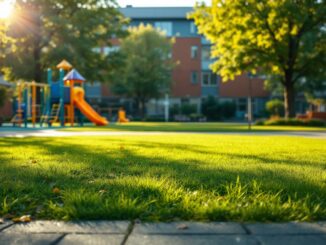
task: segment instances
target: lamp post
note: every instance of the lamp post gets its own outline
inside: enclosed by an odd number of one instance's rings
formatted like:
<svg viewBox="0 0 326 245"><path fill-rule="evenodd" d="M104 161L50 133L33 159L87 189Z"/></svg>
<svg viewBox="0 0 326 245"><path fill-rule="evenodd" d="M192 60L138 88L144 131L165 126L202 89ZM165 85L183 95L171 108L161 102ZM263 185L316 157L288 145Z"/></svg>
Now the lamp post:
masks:
<svg viewBox="0 0 326 245"><path fill-rule="evenodd" d="M247 74L248 78L248 94L247 111L248 128L248 130L251 130L252 122L253 118L252 113L252 83L251 85L253 75L250 72Z"/></svg>
<svg viewBox="0 0 326 245"><path fill-rule="evenodd" d="M168 122L169 120L169 96L167 92L165 95L164 107L165 109L165 122Z"/></svg>

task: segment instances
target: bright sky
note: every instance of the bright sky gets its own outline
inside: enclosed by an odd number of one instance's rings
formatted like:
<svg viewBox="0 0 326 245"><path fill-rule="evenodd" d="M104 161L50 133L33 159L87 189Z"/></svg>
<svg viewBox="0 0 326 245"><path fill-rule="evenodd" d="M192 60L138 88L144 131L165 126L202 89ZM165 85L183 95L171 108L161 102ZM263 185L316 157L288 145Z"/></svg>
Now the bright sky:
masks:
<svg viewBox="0 0 326 245"><path fill-rule="evenodd" d="M205 2L206 4L210 4L211 2L211 0L155 0L116 0L121 7L126 7L126 5L131 5L135 7L152 7L156 6L160 7L165 6L180 6L185 7L190 6L194 6L196 2Z"/></svg>

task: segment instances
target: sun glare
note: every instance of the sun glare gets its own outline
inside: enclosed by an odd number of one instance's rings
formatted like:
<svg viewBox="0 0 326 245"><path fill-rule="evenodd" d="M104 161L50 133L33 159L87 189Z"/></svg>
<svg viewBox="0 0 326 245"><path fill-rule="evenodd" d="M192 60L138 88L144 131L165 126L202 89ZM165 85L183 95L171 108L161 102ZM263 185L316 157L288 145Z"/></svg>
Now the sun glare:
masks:
<svg viewBox="0 0 326 245"><path fill-rule="evenodd" d="M13 11L13 1L9 0L4 0L2 1L0 0L0 19L4 19L9 18Z"/></svg>

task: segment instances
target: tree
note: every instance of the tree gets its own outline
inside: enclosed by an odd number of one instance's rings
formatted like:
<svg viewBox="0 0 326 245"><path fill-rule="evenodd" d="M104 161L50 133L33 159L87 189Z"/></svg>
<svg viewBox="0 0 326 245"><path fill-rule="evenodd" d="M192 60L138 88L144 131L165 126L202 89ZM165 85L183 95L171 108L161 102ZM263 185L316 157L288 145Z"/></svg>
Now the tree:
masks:
<svg viewBox="0 0 326 245"><path fill-rule="evenodd" d="M225 101L221 102L213 96L209 96L203 100L202 107L202 114L206 116L208 120L215 121L217 121L223 119L229 119L234 117L236 112L236 105L235 103L230 101Z"/></svg>
<svg viewBox="0 0 326 245"><path fill-rule="evenodd" d="M320 80L318 81L314 80L314 82L307 83L307 82L303 84L304 89L305 93L304 93L306 100L313 106L309 109L317 109L317 111L321 111L320 110L323 105L326 105L326 80Z"/></svg>
<svg viewBox="0 0 326 245"><path fill-rule="evenodd" d="M202 107L202 114L206 116L208 120L212 121L216 121L221 119L221 108L218 101L215 97L211 96L209 96L203 100Z"/></svg>
<svg viewBox="0 0 326 245"><path fill-rule="evenodd" d="M325 80L326 46L325 33L326 10L325 1L315 0L281 0L277 1L265 0L213 0L211 8L204 5L197 5L190 17L194 19L200 33L204 34L213 44L212 56L218 59L212 66L213 71L220 73L224 81L231 79L245 71L255 72L260 71L281 83L284 89L284 101L286 117L295 117L295 111L294 103L295 97L295 85L304 81L307 76Z"/></svg>
<svg viewBox="0 0 326 245"><path fill-rule="evenodd" d="M278 117L284 114L284 104L281 100L277 99L275 99L268 101L266 104L266 109L270 116L278 116Z"/></svg>
<svg viewBox="0 0 326 245"><path fill-rule="evenodd" d="M129 36L121 40L120 53L124 58L124 63L121 67L121 69L117 69L114 77L111 82L111 88L114 93L133 98L138 106L139 114L143 118L145 114L145 105L148 100L154 98L158 98L164 93L168 92L170 88L172 80L171 77L171 72L174 65L170 56L173 42L173 39L168 39L163 32L158 31L148 24L147 26L141 25L140 26L131 28Z"/></svg>
<svg viewBox="0 0 326 245"><path fill-rule="evenodd" d="M1 19L0 17L0 64L3 63L3 60L7 52L6 48L9 41L13 41L12 40L8 38L6 34L8 30L8 20L6 19ZM1 76L1 71L0 74Z"/></svg>
<svg viewBox="0 0 326 245"><path fill-rule="evenodd" d="M122 26L124 25L125 21L124 17L118 12L116 4L114 0L68 0L17 0L15 4L15 12L12 16L12 20L8 28L7 35L15 39L16 47L11 47L11 53L7 55L0 66L9 68L6 73L7 77L11 80L22 79L33 80L41 82L45 76L45 69L49 67L53 67L64 58L70 61L86 77L93 80L97 79L101 79L110 68L109 57L102 55L94 50L98 47L106 45L113 35L119 36L123 34Z"/></svg>

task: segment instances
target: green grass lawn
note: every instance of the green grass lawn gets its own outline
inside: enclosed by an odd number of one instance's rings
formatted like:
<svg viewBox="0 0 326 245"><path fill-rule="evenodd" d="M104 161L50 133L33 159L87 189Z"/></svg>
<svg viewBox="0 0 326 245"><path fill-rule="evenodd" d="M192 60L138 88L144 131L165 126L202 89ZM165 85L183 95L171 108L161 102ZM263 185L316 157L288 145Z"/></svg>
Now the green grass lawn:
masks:
<svg viewBox="0 0 326 245"><path fill-rule="evenodd" d="M133 219L138 218L142 220L212 220L259 221L316 220L326 219L326 145L324 140L293 137L283 137L216 135L177 135L172 134L157 136L129 136L50 138L0 138L0 216L13 217L29 214L35 219L62 219L66 220L89 219Z"/></svg>
<svg viewBox="0 0 326 245"><path fill-rule="evenodd" d="M153 131L176 132L248 132L248 125L244 123L169 123L147 122L129 122L131 123L122 124L112 123L105 127L88 126L82 127L66 128L60 129L67 131ZM285 131L326 131L326 127L311 127L289 126L259 126L253 125L252 130L253 132L262 131L260 132Z"/></svg>

